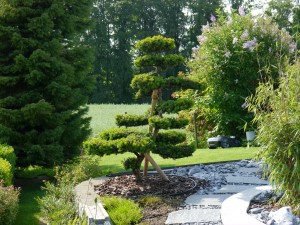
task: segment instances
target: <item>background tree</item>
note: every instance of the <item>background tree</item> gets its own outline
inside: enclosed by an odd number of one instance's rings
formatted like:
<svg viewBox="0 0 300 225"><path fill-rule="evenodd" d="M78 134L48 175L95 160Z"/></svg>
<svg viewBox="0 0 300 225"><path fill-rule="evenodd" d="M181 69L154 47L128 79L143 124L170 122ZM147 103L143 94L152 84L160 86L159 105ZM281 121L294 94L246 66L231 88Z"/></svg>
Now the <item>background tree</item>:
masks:
<svg viewBox="0 0 300 225"><path fill-rule="evenodd" d="M215 133L227 135L242 135L244 132L244 127L245 123L250 124L254 115L246 110L245 99L253 93L260 82L264 82L271 78L276 81L279 71L283 71L285 57L287 57L295 51L296 46L291 37L286 30L281 30L269 20L263 19L252 20L251 17L234 14L231 14L226 17L220 15L218 20L206 26L202 35L198 36L199 46L194 48L194 53L193 58L189 64L192 76L197 77L206 88L198 103L203 115L209 123Z"/></svg>
<svg viewBox="0 0 300 225"><path fill-rule="evenodd" d="M162 100L162 88L177 88L177 89L193 87L197 86L197 83L190 80L185 77L171 77L165 78L161 75L161 71L169 67L178 65L184 62L184 58L177 54L167 54L175 48L175 41L169 38L165 38L161 36L152 36L137 42L137 48L142 55L138 57L134 64L138 67L149 67L155 70L151 72L134 76L131 85L137 91L136 96L139 97L152 94L151 108L148 114L143 116L129 115L116 115L116 122L118 126L125 126L126 128L115 128L102 133L97 137L85 142L84 146L87 152L100 155L109 154L117 154L127 152L133 153L136 157L130 158L124 161L124 165L126 169L131 169L138 183L141 179L140 170L141 164L144 159L151 162L155 169L159 172L163 179L168 179L157 165L150 155L150 152L156 153L165 158L180 158L192 155L195 149L194 143L189 143L185 133L176 131L169 131L159 132L159 130L176 129L184 128L188 124L188 119L169 117L163 118L163 113L167 112L174 113L191 106L192 102L188 100L179 100L171 102ZM149 124L149 132L143 132L136 130L127 128L127 127L146 125ZM147 162L144 172L146 176L147 166Z"/></svg>
<svg viewBox="0 0 300 225"><path fill-rule="evenodd" d="M201 1L203 0L169 0L165 1L157 0L150 1L146 0L116 0L112 1L104 0L97 0L94 5L92 19L95 23L95 27L90 30L87 36L88 42L92 45L95 50L94 76L97 78L97 89L89 97L90 103L129 103L133 102L133 94L130 90L130 82L133 76L133 60L136 56L136 52L133 51L136 41L150 36L162 34L175 39L175 48L172 53L182 54L185 57L191 57L191 48L197 44L196 36L201 34L201 27L210 21L211 14L215 14L216 9L220 7L221 1L217 0ZM171 75L176 73L180 70L185 70L185 65L180 65L165 71L166 74Z"/></svg>
<svg viewBox="0 0 300 225"><path fill-rule="evenodd" d="M90 23L90 10L93 2L86 0L78 0L69 2L36 0L30 1L5 1L1 1L0 19L0 38L1 42L0 53L0 141L14 147L18 160L18 165L28 165L32 164L51 165L61 162L79 153L79 148L82 142L89 134L89 118L84 117L87 110L86 104L87 100L86 95L91 86L91 81L87 76L91 70L92 55L89 47L82 43L82 34Z"/></svg>

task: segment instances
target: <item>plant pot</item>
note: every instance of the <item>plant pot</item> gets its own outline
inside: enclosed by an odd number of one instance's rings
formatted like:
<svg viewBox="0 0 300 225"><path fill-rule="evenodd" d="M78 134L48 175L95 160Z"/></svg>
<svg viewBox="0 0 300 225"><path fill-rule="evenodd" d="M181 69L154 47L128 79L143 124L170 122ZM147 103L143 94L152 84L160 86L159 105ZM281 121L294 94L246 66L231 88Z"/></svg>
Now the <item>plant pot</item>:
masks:
<svg viewBox="0 0 300 225"><path fill-rule="evenodd" d="M254 131L247 131L246 134L246 138L248 142L251 141L253 141L254 140L256 136Z"/></svg>

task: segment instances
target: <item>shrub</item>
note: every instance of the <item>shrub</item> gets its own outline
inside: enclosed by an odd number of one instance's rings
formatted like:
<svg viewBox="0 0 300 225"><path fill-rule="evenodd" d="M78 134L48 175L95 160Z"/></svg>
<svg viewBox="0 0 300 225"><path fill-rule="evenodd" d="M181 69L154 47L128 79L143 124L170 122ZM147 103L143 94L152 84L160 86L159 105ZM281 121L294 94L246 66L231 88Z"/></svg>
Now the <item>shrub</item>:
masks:
<svg viewBox="0 0 300 225"><path fill-rule="evenodd" d="M160 205L162 202L163 204L163 202L162 198L155 196L146 196L142 198L138 201L141 206L146 207L150 207L155 208L155 207Z"/></svg>
<svg viewBox="0 0 300 225"><path fill-rule="evenodd" d="M0 180L3 180L5 186L7 186L12 184L13 173L11 164L5 159L0 158Z"/></svg>
<svg viewBox="0 0 300 225"><path fill-rule="evenodd" d="M126 225L137 224L142 218L142 214L141 212L142 210L134 201L126 199L119 197L111 197L107 196L105 197L101 197L100 200L104 203L104 207L107 211L111 219L115 225Z"/></svg>
<svg viewBox="0 0 300 225"><path fill-rule="evenodd" d="M102 175L103 173L100 166L100 156L84 156L79 157L70 163L65 165L61 167L56 167L56 183L46 182L43 188L46 192L45 196L37 199L39 205L41 209L42 215L51 225L61 224L74 225L81 225L86 224L86 220L83 218L78 218L77 212L78 204L74 192L74 187L79 183L92 177L97 177Z"/></svg>
<svg viewBox="0 0 300 225"><path fill-rule="evenodd" d="M148 118L147 116L139 115L116 115L115 117L117 126L127 126L125 127L136 126L147 125L148 123Z"/></svg>
<svg viewBox="0 0 300 225"><path fill-rule="evenodd" d="M284 61L285 57L289 57L295 50L296 46L292 38L287 31L279 29L277 25L273 24L270 19L258 18L255 20L249 16L245 16L234 14L224 16L219 13L219 19L211 24L204 26L202 35L198 36L199 46L193 48L193 57L189 64L191 71L191 75L199 80L206 88L202 95L197 103L207 122L213 125L213 131L218 134L233 135L243 134L245 121L249 123L253 118L253 114L248 112L245 108L245 99L252 94L254 94L259 82L264 82L270 77L274 78L275 82L278 77L278 70L284 67Z"/></svg>
<svg viewBox="0 0 300 225"><path fill-rule="evenodd" d="M55 176L55 169L51 168L45 168L41 166L35 165L34 166L30 165L30 166L23 168L17 168L15 172L15 177L29 179L36 178L43 175L47 176L51 178Z"/></svg>
<svg viewBox="0 0 300 225"><path fill-rule="evenodd" d="M12 186L10 186L4 187L2 182L0 180L0 224L3 225L10 225L14 224L18 211L18 207L19 197L20 191Z"/></svg>
<svg viewBox="0 0 300 225"><path fill-rule="evenodd" d="M299 181L300 175L300 124L300 109L299 105L300 99L300 94L299 90L300 82L300 63L298 60L295 65L288 67L287 71L280 80L279 87L271 81L264 84L260 84L254 97L248 99L247 103L250 109L255 115L254 122L257 122L258 126L257 140L261 145L258 157L263 159L268 166L270 180L274 185L277 190L284 193L281 199L282 203L291 205L298 215L300 212L300 185Z"/></svg>
<svg viewBox="0 0 300 225"><path fill-rule="evenodd" d="M10 145L0 144L0 158L6 159L11 165L12 167L13 172L14 170L14 169L16 162L16 157L13 147L9 146Z"/></svg>

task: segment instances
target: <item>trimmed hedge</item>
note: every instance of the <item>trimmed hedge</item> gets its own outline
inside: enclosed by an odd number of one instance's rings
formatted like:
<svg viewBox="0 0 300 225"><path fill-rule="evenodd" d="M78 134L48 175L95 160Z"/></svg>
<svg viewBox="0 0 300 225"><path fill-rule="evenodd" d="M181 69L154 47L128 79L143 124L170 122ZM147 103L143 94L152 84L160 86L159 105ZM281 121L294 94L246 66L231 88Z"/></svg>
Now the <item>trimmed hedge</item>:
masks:
<svg viewBox="0 0 300 225"><path fill-rule="evenodd" d="M3 225L10 225L14 224L18 211L18 207L19 197L20 191L12 186L4 187L2 182L0 180L0 224ZM1 166L1 161L0 164Z"/></svg>
<svg viewBox="0 0 300 225"><path fill-rule="evenodd" d="M160 35L156 35L158 36L148 37L142 40L139 40L136 45L137 49L145 53L150 53L157 52L155 53L163 52L167 52L172 50L175 49L176 45L175 44L175 40L171 38L166 38Z"/></svg>
<svg viewBox="0 0 300 225"><path fill-rule="evenodd" d="M195 102L191 99L185 98L178 98L180 99L164 101L157 106L157 109L160 110L165 113L178 113L179 111L186 110L192 107L194 103Z"/></svg>
<svg viewBox="0 0 300 225"><path fill-rule="evenodd" d="M150 118L149 119L149 125L153 126L154 127L160 129L179 129L183 128L188 125L189 120L185 118L162 118L158 116L154 116Z"/></svg>
<svg viewBox="0 0 300 225"><path fill-rule="evenodd" d="M172 76L167 78L166 79L165 88L174 90L174 89L178 90L185 89L190 89L201 90L201 86L200 83L190 79L182 77L177 76L177 77Z"/></svg>
<svg viewBox="0 0 300 225"><path fill-rule="evenodd" d="M10 145L0 144L0 158L6 159L11 165L12 167L12 171L14 171L14 169L16 162L16 157L13 147L9 146Z"/></svg>
<svg viewBox="0 0 300 225"><path fill-rule="evenodd" d="M0 158L0 180L3 180L5 186L11 185L12 183L13 175L12 166L6 159Z"/></svg>
<svg viewBox="0 0 300 225"><path fill-rule="evenodd" d="M184 63L184 57L180 55L174 54L171 54L163 56L161 55L146 55L138 57L135 61L134 64L136 67L144 68L142 67L158 66L162 69L165 69L170 66L176 66L180 65Z"/></svg>
<svg viewBox="0 0 300 225"><path fill-rule="evenodd" d="M171 144L160 143L160 144L156 146L156 147L153 151L153 153L159 154L162 158L168 158L177 159L190 156L194 153L195 149L195 145L194 143L188 144L184 143L180 143L175 145Z"/></svg>
<svg viewBox="0 0 300 225"><path fill-rule="evenodd" d="M125 138L130 135L133 134L143 134L143 133L138 131L134 129L124 128L112 128L107 130L106 130L100 133L99 137L104 140L116 140L121 138Z"/></svg>
<svg viewBox="0 0 300 225"><path fill-rule="evenodd" d="M130 115L124 114L126 115L116 115L115 118L117 126L126 126L124 127L138 126L147 125L148 123L148 118L147 116L139 115Z"/></svg>
<svg viewBox="0 0 300 225"><path fill-rule="evenodd" d="M163 77L159 76L156 75L158 74L152 73L146 73L148 74L143 74L135 75L132 80L130 85L134 90L138 90L137 91L135 95L137 99L138 98L151 95L152 91L161 87L165 85L165 81Z"/></svg>
<svg viewBox="0 0 300 225"><path fill-rule="evenodd" d="M86 153L91 154L96 154L101 156L106 155L123 153L128 152L139 153L143 153L149 151L149 149L153 149L155 145L154 146L154 142L153 138L149 137L148 138L148 134L144 135L140 134L131 134L126 137L127 138L122 138L115 140L105 140L98 138L94 138L84 142L83 146Z"/></svg>
<svg viewBox="0 0 300 225"><path fill-rule="evenodd" d="M186 133L174 131L166 131L158 133L157 138L156 136L156 141L159 146L160 143L171 144L177 144L185 141L186 139Z"/></svg>

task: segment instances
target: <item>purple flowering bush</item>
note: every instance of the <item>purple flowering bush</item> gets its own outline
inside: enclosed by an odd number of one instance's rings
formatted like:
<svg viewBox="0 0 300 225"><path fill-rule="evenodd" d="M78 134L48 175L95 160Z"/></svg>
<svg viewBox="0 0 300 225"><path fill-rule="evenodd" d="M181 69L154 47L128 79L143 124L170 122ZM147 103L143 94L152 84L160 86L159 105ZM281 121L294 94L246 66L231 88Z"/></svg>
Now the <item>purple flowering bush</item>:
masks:
<svg viewBox="0 0 300 225"><path fill-rule="evenodd" d="M200 81L206 88L197 102L199 106L205 114L206 120L213 127L213 131L218 134L231 135L242 135L244 131L244 124L253 120L253 114L248 112L243 106L247 97L254 93L260 82L264 82L270 79L277 80L279 72L284 66L284 61L294 53L296 46L292 38L287 31L279 29L277 25L272 23L270 19L265 19L259 18L255 20L243 13L242 9L240 9L240 14L218 15L218 20L215 20L210 24L205 25L202 30L202 35L197 37L199 45L193 48L193 55L188 65L191 71L191 75Z"/></svg>

